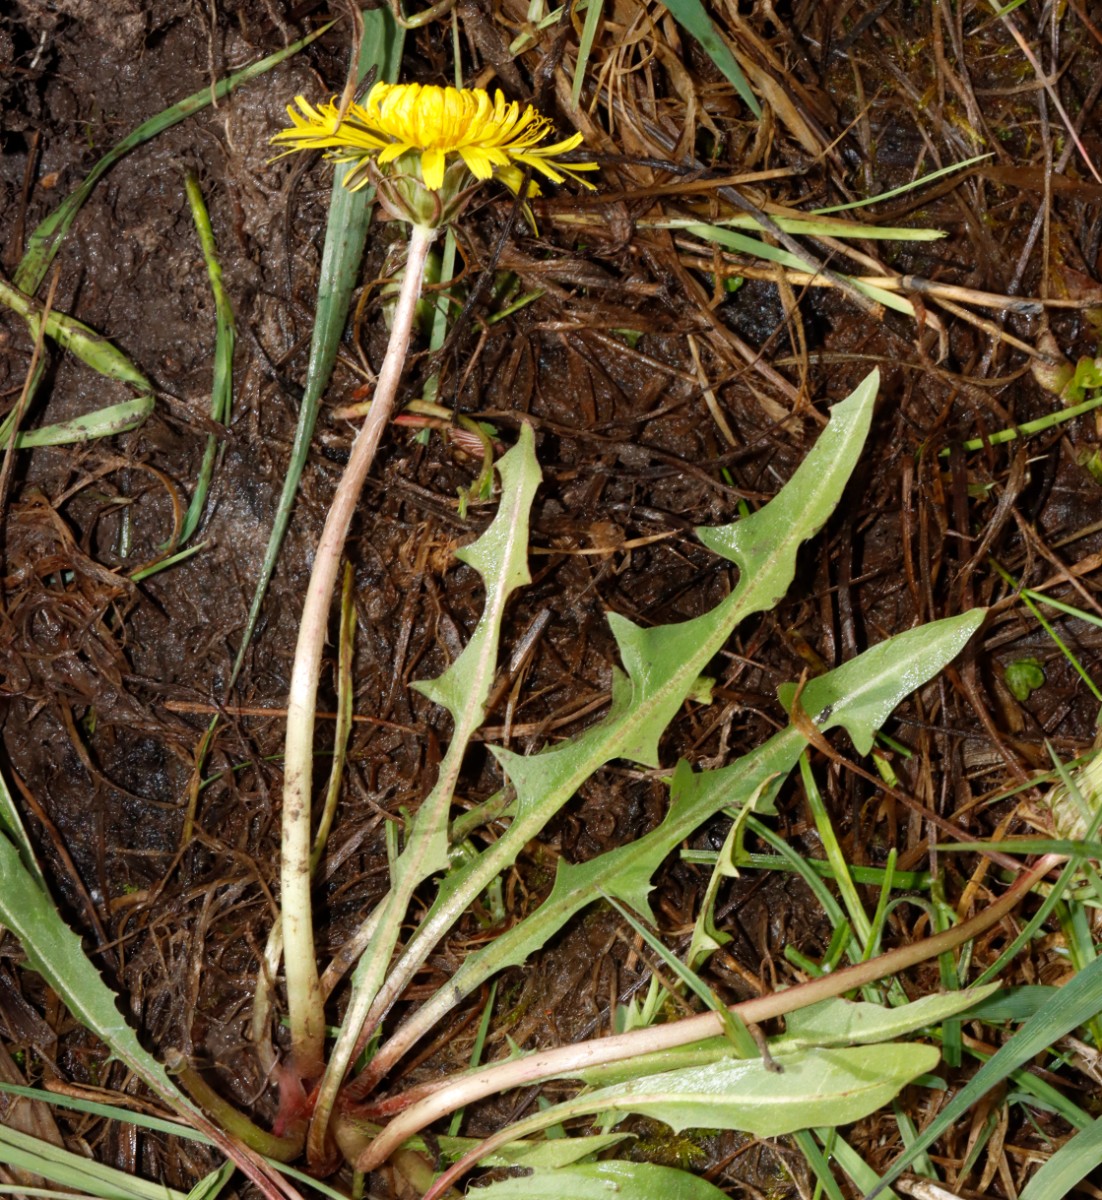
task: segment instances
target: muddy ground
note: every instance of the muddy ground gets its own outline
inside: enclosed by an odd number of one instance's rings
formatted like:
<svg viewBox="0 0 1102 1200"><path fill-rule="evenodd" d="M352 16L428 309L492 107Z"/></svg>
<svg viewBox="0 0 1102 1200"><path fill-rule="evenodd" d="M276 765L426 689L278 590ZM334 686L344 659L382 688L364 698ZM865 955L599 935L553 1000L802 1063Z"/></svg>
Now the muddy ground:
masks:
<svg viewBox="0 0 1102 1200"><path fill-rule="evenodd" d="M1060 409L1030 366L1046 327L1069 359L1097 353L1102 189L1006 29L980 4L797 3L715 6L716 17L779 100L758 124L694 43L654 6L610 5L590 69L606 71L572 120L567 90L578 30L551 26L513 60L501 51L524 25L526 3L458 7L465 80L527 98L538 85L561 130L582 129L603 168L593 197L562 190L537 207L541 238L514 226L508 198L488 190L458 229L469 280L494 261L541 298L494 323L491 295L440 364L442 401L491 424L508 447L522 418L534 424L544 479L534 510L533 583L511 606L506 647L535 630L534 650L487 720L515 750L532 751L582 727L603 709L615 654L605 612L656 625L700 614L729 590L732 571L694 540L693 526L728 521L774 494L807 452L830 407L877 365L884 383L871 440L842 508L803 555L797 581L776 611L741 628L715 665L716 702L688 706L662 742L663 765L728 763L785 723L776 684L836 665L892 633L1008 595L991 563L1097 613L1102 500L1093 415L1022 441L965 452L960 443ZM3 762L57 898L151 1047L183 1049L225 1093L267 1120L275 1103L246 1039L253 978L274 910L283 704L306 571L353 428L333 415L379 363L386 330L373 289L328 390L290 531L240 680L226 688L289 457L312 322L331 168L271 163L269 143L295 93L323 99L344 85L349 40L346 20L300 55L128 155L95 188L60 253L54 305L112 339L156 385L157 409L138 431L106 440L19 454L5 499L0 673ZM450 722L408 684L440 673L472 632L483 602L478 577L451 556L490 521L492 504L458 505L479 467L453 443L396 429L385 439L349 544L358 616L354 730L346 794L318 891L321 954L336 949L387 887L384 829L427 793ZM0 263L10 279L30 232L124 134L164 107L321 25L324 5L266 0L17 1L0 16ZM1046 741L1068 759L1092 744L1097 704L1071 666L1019 605L1005 605L955 667L900 710L889 732L914 755L888 754L912 809L819 755L815 769L850 862L879 864L894 845L905 867L938 867L957 896L975 863L932 856L926 806L972 837L1027 828L1015 801L985 802L1049 763ZM915 175L984 151L992 156L959 175L857 213L857 219L944 229L938 243L862 242L883 270L844 263L823 243L810 247L833 266L957 285L962 293L914 292L919 317L870 311L839 291L763 275L728 291L721 263L638 221L665 212L718 212L714 181L742 175L751 201L819 208L897 187ZM646 987L650 967L615 914L596 907L498 990L490 1054L607 1032L610 1003ZM821 957L831 929L805 888L785 876L748 876L725 885L717 912L732 941L706 975L728 1002L792 978L784 947ZM510 922L546 895L558 856L581 861L654 828L665 810L663 775L616 763L600 773L520 861L503 888ZM156 557L193 485L207 435L214 309L182 182L188 168L199 174L238 325L234 404L195 557L135 584L129 574ZM0 944L0 1033L32 1078L126 1089L126 1074L52 1004L10 938ZM1049 67L1088 157L1102 162L1098 93L1101 35L1075 3L1059 17L1029 2L1013 18ZM690 1163L735 1195L797 1195L780 1162L801 1171L791 1151L718 1136L686 1147L651 1130L638 1154ZM62 1126L106 1162L189 1188L204 1154L70 1116ZM125 390L54 352L32 427L125 398ZM672 858L659 877L654 906L672 946L685 941L709 873ZM403 78L446 84L455 78L448 21L409 34ZM34 349L20 320L0 313L0 398L16 404ZM405 1005L432 992L485 933L473 917L424 969ZM821 853L798 786L783 790L776 825L801 852ZM181 840L198 743L213 711L225 714L207 763L193 840ZM472 1023L454 1028L402 1081L466 1064ZM1097 673L1098 630L1066 618L1057 627L1088 673ZM500 784L491 757L471 755L460 802L481 800ZM1020 700L1005 683L1008 664L1037 658L1044 684ZM395 231L380 223L370 233L364 281L378 278ZM525 1110L528 1093L473 1112L472 1133ZM1038 951L1019 971L1042 982L1064 970ZM872 1125L856 1138L875 1165L891 1159ZM1008 297L1054 298L1065 306L1012 312ZM422 355L410 367L405 392L417 395L429 368ZM695 842L716 848L727 826L718 818ZM1036 1145L1036 1131L1008 1133L1007 1145ZM328 671L321 707L334 708Z"/></svg>

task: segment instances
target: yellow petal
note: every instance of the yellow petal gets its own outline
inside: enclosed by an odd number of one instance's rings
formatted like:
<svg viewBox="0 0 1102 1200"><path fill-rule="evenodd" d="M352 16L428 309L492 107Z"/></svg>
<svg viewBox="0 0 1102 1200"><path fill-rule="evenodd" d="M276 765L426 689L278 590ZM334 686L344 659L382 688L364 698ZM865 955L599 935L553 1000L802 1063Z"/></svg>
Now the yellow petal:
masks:
<svg viewBox="0 0 1102 1200"><path fill-rule="evenodd" d="M445 166L445 152L437 147L425 150L422 154L421 163L422 178L426 188L430 190L437 190L443 185Z"/></svg>

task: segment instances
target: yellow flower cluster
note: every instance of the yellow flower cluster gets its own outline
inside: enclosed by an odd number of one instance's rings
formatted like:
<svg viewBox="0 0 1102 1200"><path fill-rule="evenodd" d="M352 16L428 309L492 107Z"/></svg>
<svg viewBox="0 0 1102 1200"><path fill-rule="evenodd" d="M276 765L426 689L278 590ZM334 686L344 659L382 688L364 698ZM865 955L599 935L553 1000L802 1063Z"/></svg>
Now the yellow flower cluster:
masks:
<svg viewBox="0 0 1102 1200"><path fill-rule="evenodd" d="M402 85L375 83L364 104L351 104L343 116L335 100L315 107L300 95L288 110L293 126L276 134L272 141L296 149L322 149L338 162L353 162L362 166L347 181L355 188L368 182L367 164L374 162L381 168L408 155L418 168L423 186L434 193L443 187L449 159L461 161L477 181L496 177L516 192L528 166L556 184L568 177L593 188L579 173L597 169L597 163L563 163L560 157L582 143L581 133L550 144L542 144L552 131L551 123L530 105L522 108L497 91L493 99L483 89L458 89L416 84ZM536 196L540 189L532 183L529 189Z"/></svg>

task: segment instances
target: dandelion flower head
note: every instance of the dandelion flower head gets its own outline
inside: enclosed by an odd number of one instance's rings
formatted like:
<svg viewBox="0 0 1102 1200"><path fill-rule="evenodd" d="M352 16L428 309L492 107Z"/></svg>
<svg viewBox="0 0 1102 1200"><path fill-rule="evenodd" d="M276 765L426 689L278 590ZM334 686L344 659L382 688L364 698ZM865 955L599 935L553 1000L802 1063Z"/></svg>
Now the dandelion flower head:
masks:
<svg viewBox="0 0 1102 1200"><path fill-rule="evenodd" d="M400 171L415 165L426 190L440 191L451 164L460 162L479 181L496 177L517 192L526 166L557 184L567 177L593 188L579 173L598 168L592 163L564 163L560 157L582 143L581 133L544 145L552 130L551 122L531 107L507 101L499 90L492 99L483 89L460 89L417 84L399 85L379 82L374 85L363 104L352 103L342 117L336 100L315 107L300 95L288 109L293 126L274 135L273 142L296 149L324 149L337 162L354 162L363 166L345 181L354 189L369 182L368 165L373 162L381 169L394 162ZM540 194L534 183L529 186L530 194Z"/></svg>

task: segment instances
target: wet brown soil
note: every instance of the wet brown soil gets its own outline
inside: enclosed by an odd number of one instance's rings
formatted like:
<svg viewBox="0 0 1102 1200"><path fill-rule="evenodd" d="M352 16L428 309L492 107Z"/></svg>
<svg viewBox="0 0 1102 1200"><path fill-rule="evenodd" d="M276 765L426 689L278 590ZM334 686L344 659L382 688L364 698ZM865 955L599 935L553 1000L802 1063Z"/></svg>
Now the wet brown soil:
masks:
<svg viewBox="0 0 1102 1200"><path fill-rule="evenodd" d="M606 612L654 625L698 615L728 592L732 573L691 535L773 495L806 454L830 407L877 365L884 382L870 444L842 507L802 558L797 581L776 611L741 627L714 666L716 702L687 706L662 742L663 765L728 763L786 722L776 685L838 664L895 632L1008 595L990 560L1070 603L1097 611L1102 485L1089 468L1101 431L1092 415L1023 442L965 453L959 445L1059 408L1030 372L1031 350L1047 325L1068 358L1097 353L1102 191L1008 34L981 5L767 4L723 7L717 16L777 99L768 122L755 123L697 46L657 10L646 18L628 2L611 5L593 56L615 79L574 119L603 165L594 197L558 194L537 208L542 237L511 229L509 201L489 192L458 230L469 279L495 264L543 296L501 321L486 300L440 364L444 402L491 424L508 447L522 418L534 424L544 479L533 513L533 583L510 607L506 648L533 634L533 651L488 718L495 739L529 752L583 727L604 704L615 654ZM112 339L156 385L158 408L141 429L114 439L18 455L4 509L0 674L3 763L58 901L151 1047L183 1049L226 1095L268 1120L275 1102L246 1039L250 1002L276 887L283 704L305 576L353 428L332 414L379 364L386 329L373 291L327 394L290 530L241 679L226 687L289 458L309 340L331 174L323 163L300 175L267 146L291 97L339 91L347 68L348 30L342 23L302 54L130 154L94 190L60 253L54 305ZM425 796L450 730L447 717L408 686L439 673L464 645L482 609L479 578L451 555L487 525L493 505L456 503L479 469L451 443L395 429L385 440L348 547L359 619L353 741L345 797L318 890L320 953L333 952L387 888L385 827ZM107 149L154 112L321 25L323 6L266 0L18 1L0 17L0 262L10 278L30 232ZM851 862L930 866L930 808L970 838L1026 825L988 798L1049 763L1046 740L1067 758L1091 744L1097 705L1077 673L1020 606L1006 604L955 667L901 709L890 731L913 755L885 752L916 810L820 755L815 771ZM1050 312L915 290L918 321L762 270L733 291L722 286L723 263L642 218L724 208L708 178L744 175L749 199L811 209L878 192L980 151L992 156L960 176L874 207L875 220L946 230L938 243L862 242L870 274L905 274L994 295L1075 301ZM616 914L596 907L498 990L489 1055L607 1033L611 1006L646 988L654 964ZM728 1002L793 979L784 947L821 957L832 931L807 890L790 879L745 877L726 884L717 909L730 941L706 978ZM656 826L667 801L662 776L616 763L599 773L503 880L508 922L546 895L558 856L583 861ZM238 325L234 405L195 557L136 584L128 576L157 554L192 487L207 435L214 306L184 194L184 170L199 173ZM0 1035L33 1078L126 1090L126 1074L54 1004L9 937L0 944ZM523 26L526 3L458 6L466 79L526 97L537 83L562 129L572 128L559 54L574 55L578 32L565 24L508 63L499 52ZM795 1196L793 1152L730 1136L672 1141L639 1124L638 1155L694 1166L735 1195ZM1102 157L1097 101L1101 35L1074 3L1055 26L1030 2L1013 19L1059 70L1059 95L1096 164ZM87 1138L97 1159L188 1189L210 1164L201 1152L70 1119L66 1136ZM32 426L83 412L125 395L73 358L54 353ZM673 858L659 876L654 908L673 947L686 942L709 872ZM450 82L451 41L446 22L410 34L404 77ZM15 405L34 349L18 319L0 312L0 398ZM473 916L427 964L403 1005L432 993L486 933ZM403 1082L466 1064L478 1006L452 1026ZM777 826L803 853L821 853L798 786L782 791ZM198 743L214 710L225 714L208 759L191 842L181 840ZM1069 617L1056 625L1088 674L1098 674L1098 630ZM480 801L501 784L491 756L474 752L459 801ZM1008 664L1039 658L1045 684L1019 701L1004 681ZM529 1092L475 1110L467 1129L485 1131L534 1102ZM393 230L373 226L363 279L379 276ZM874 1164L890 1159L872 1128L855 1139ZM972 866L939 858L957 897ZM727 825L717 818L694 843L718 848ZM413 397L430 367L421 356L406 378ZM1024 971L1042 979L1051 966L1039 955ZM321 707L335 704L328 670Z"/></svg>

